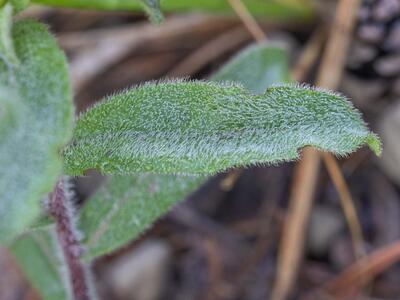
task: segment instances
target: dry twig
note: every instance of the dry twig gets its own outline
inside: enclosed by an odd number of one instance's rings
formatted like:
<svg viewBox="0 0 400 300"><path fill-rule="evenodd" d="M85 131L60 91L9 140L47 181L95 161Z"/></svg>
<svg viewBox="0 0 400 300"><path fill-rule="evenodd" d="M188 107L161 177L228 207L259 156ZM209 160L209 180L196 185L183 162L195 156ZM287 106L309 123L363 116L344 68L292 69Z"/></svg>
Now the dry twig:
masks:
<svg viewBox="0 0 400 300"><path fill-rule="evenodd" d="M359 289L369 281L389 267L400 260L400 240L390 245L381 248L373 252L352 264L337 276L325 286L324 290L337 299L347 299L346 296L358 289Z"/></svg>
<svg viewBox="0 0 400 300"><path fill-rule="evenodd" d="M277 266L277 273L274 285L271 299L276 300L282 300L287 298L290 294L293 288L298 271L299 266L303 252L306 230L313 202L313 198L318 175L318 171L320 163L318 152L312 148L306 148L303 152L302 159L298 164L294 171L294 177L291 190L289 202L289 207L286 218L279 247L279 252Z"/></svg>
<svg viewBox="0 0 400 300"><path fill-rule="evenodd" d="M74 88L77 93L89 82L97 75L116 63L149 40L155 40L160 37L166 38L176 36L180 34L198 29L205 30L206 27L210 30L219 26L219 28L228 28L233 26L235 22L230 19L222 19L219 17L207 16L199 14L190 14L174 17L169 19L160 27L145 23L140 25L122 27L116 29L100 30L96 32L64 35L60 37L60 42L63 47L67 46L68 44L77 45L85 44L84 50L80 51L78 56L73 58L70 64L70 69L72 76Z"/></svg>
<svg viewBox="0 0 400 300"><path fill-rule="evenodd" d="M325 31L323 27L322 29L318 29L314 32L312 36L303 49L301 54L296 63L293 67L290 72L291 77L294 81L301 82L306 77L309 72L311 68L315 63L321 51L323 43L325 39Z"/></svg>
<svg viewBox="0 0 400 300"><path fill-rule="evenodd" d="M256 41L260 42L265 41L267 37L261 28L242 2L240 1L242 0L227 0L236 13L242 21L243 23L249 31L254 37Z"/></svg>
<svg viewBox="0 0 400 300"><path fill-rule="evenodd" d="M364 246L364 241L361 226L358 219L357 214L350 192L348 188L345 180L334 157L327 153L323 153L323 159L330 176L333 181L336 188L340 196L341 203L350 231L352 238L353 245L355 252L356 257L358 258L362 257L366 254Z"/></svg>
<svg viewBox="0 0 400 300"><path fill-rule="evenodd" d="M281 242L277 279L273 290L272 299L277 300L286 299L292 290L300 261L304 244L304 237L313 201L313 196L318 175L320 160L320 155L315 149L307 148L303 150L303 157L295 172L295 180L292 188L289 211ZM335 19L319 73L317 81L317 85L328 88L335 89L339 84L355 16L359 6L359 0L341 0L337 8ZM336 161L330 154L325 154L324 159L339 195L351 232L357 254L362 253L362 234L352 199ZM254 19L240 0L227 0L231 5L256 40L260 42L266 39L266 37ZM294 79L299 80L303 69L319 52L318 47L311 47L298 63L297 68L293 70ZM317 34L316 41L320 39Z"/></svg>
<svg viewBox="0 0 400 300"><path fill-rule="evenodd" d="M283 232L280 248L277 276L272 295L272 300L280 300L287 299L294 287L302 254L305 234L312 206L320 161L320 154L314 149L310 148L306 148L303 152L302 160L296 168L295 172L296 176L291 192L288 216L288 220ZM318 75L317 81L317 85L327 88L335 89L338 85L342 73L353 24L359 5L359 0L341 0L338 5L334 21L325 53L324 54ZM333 181L338 192L347 217L349 217L349 207L352 207L351 212L355 210L349 193L343 196L341 187L335 184L339 182L346 184L340 172L331 173ZM360 228L357 218L347 218L350 228ZM354 241L362 241L361 231L352 230ZM330 161L331 165L336 165L336 170L340 170L336 162L333 157Z"/></svg>

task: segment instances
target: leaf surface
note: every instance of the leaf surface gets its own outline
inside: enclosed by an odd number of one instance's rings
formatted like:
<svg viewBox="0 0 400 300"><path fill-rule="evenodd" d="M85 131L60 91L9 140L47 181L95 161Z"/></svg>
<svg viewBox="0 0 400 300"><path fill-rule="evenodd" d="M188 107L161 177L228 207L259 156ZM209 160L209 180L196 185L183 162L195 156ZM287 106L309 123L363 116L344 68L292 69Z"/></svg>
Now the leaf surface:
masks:
<svg viewBox="0 0 400 300"><path fill-rule="evenodd" d="M86 247L85 259L90 259L107 253L125 244L140 234L146 229L157 219L168 211L177 201L182 199L195 190L205 179L201 177L181 177L170 175L141 174L133 176L122 176L110 177L105 184L85 205L82 210L80 216L78 226L83 232L85 237L84 243Z"/></svg>
<svg viewBox="0 0 400 300"><path fill-rule="evenodd" d="M68 290L64 282L64 264L60 250L56 242L52 231L53 227L33 231L28 234L22 236L11 245L10 249L17 261L34 288L39 292L43 300L65 300L70 299Z"/></svg>
<svg viewBox="0 0 400 300"><path fill-rule="evenodd" d="M20 62L19 66L11 71L4 63L0 61L0 81L5 87L0 86L0 123L2 127L0 133L0 242L8 242L33 222L40 212L40 200L51 191L54 184L62 169L62 163L59 152L63 145L69 141L72 131L73 110L66 63L63 52L59 49L54 38L50 35L44 26L34 21L22 21L14 24L13 33L16 53Z"/></svg>
<svg viewBox="0 0 400 300"><path fill-rule="evenodd" d="M86 169L94 168L109 174L125 174L137 172L143 172L195 174L211 174L234 167L293 160L298 158L298 149L310 145L340 155L344 155L354 151L366 142L375 153L380 153L380 143L376 136L370 132L362 120L358 111L342 96L327 91L292 85L272 86L261 95L252 95L240 85L196 81L192 82L176 82L150 83L109 97L80 116L75 129L73 141L65 151L65 171L71 175L81 175Z"/></svg>

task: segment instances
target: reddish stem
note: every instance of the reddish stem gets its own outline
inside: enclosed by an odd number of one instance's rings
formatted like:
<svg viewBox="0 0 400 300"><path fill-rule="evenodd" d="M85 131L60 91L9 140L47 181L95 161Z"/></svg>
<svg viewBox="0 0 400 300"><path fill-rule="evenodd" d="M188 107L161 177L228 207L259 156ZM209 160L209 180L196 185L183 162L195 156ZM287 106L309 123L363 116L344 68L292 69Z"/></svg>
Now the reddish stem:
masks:
<svg viewBox="0 0 400 300"><path fill-rule="evenodd" d="M80 258L83 251L83 247L80 244L79 240L73 219L72 211L72 203L70 203L70 199L68 199L63 180L59 180L55 186L49 205L49 214L55 219L56 227L56 233L67 265L73 296L75 300L90 300L89 288L87 272L87 268Z"/></svg>

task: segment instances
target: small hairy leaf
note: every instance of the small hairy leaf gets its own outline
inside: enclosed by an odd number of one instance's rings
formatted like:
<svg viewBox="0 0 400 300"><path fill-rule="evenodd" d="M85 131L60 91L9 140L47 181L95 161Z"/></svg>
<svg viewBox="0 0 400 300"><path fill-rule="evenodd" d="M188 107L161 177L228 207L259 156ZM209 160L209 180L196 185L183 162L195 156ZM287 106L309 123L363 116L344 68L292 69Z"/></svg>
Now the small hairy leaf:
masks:
<svg viewBox="0 0 400 300"><path fill-rule="evenodd" d="M36 230L22 236L11 245L10 249L17 261L34 288L39 292L43 300L65 300L70 299L69 290L64 283L65 272L64 267L64 262L56 240L54 237L53 228L49 228Z"/></svg>
<svg viewBox="0 0 400 300"><path fill-rule="evenodd" d="M214 81L231 81L240 83L247 89L254 93L258 94L264 92L267 87L273 84L289 82L288 56L285 49L277 45L272 45L270 43L251 45L240 52L231 60L226 64L215 74L210 78Z"/></svg>
<svg viewBox="0 0 400 300"><path fill-rule="evenodd" d="M311 1L306 0L276 0L272 1L260 0L244 0L245 4L252 14L277 18L306 18L310 17L312 10ZM34 0L32 1L41 4L66 7L79 8L88 8L114 10L136 10L140 9L143 1L151 3L156 0L68 0ZM181 11L194 10L209 11L219 13L232 13L232 10L227 0L161 0L161 7L162 11Z"/></svg>
<svg viewBox="0 0 400 300"><path fill-rule="evenodd" d="M0 81L6 88L0 87L0 123L2 127L0 134L0 242L5 242L21 232L34 221L40 211L40 200L51 190L62 169L62 164L59 152L63 145L69 141L72 131L73 110L66 63L63 52L59 49L54 38L50 35L44 26L34 21L22 21L15 24L13 28L13 37L16 51L20 64L12 70L12 77L10 69L0 61Z"/></svg>
<svg viewBox="0 0 400 300"><path fill-rule="evenodd" d="M163 17L162 13L160 9L160 5L159 0L140 0L145 10L149 16L150 20L154 23L158 24L162 21Z"/></svg>
<svg viewBox="0 0 400 300"><path fill-rule="evenodd" d="M0 7L0 58L10 67L18 64L18 59L15 53L13 42L11 35L12 20L13 12L13 8L10 3L6 3L3 7Z"/></svg>
<svg viewBox="0 0 400 300"><path fill-rule="evenodd" d="M169 210L178 200L183 198L195 190L205 180L200 177L180 177L168 175L141 174L133 176L123 176L111 177L107 181L82 209L78 226L83 231L85 238L86 251L85 258L90 259L105 254L125 244L129 241L136 237L146 229L158 218Z"/></svg>
<svg viewBox="0 0 400 300"><path fill-rule="evenodd" d="M368 130L356 109L343 97L328 91L288 85L269 87L264 94L252 95L241 86L233 84L221 84L195 81L196 82L178 82L150 83L108 98L79 117L74 133L73 141L65 151L65 171L72 175L81 175L86 169L95 168L105 173L122 174L145 171L164 173L214 173L238 166L284 161L298 158L298 149L309 145L341 155L349 154L366 142L376 153L380 153L380 143L376 136Z"/></svg>

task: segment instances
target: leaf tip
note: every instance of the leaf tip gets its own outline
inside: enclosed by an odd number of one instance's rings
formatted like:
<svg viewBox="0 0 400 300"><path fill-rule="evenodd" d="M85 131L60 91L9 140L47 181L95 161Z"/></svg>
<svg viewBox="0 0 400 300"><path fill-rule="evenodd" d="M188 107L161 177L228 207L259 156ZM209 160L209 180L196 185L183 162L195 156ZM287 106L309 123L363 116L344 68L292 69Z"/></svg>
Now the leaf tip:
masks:
<svg viewBox="0 0 400 300"><path fill-rule="evenodd" d="M381 156L382 152L382 145L381 141L377 135L373 133L371 133L367 136L366 141L366 142L368 146L377 156Z"/></svg>

